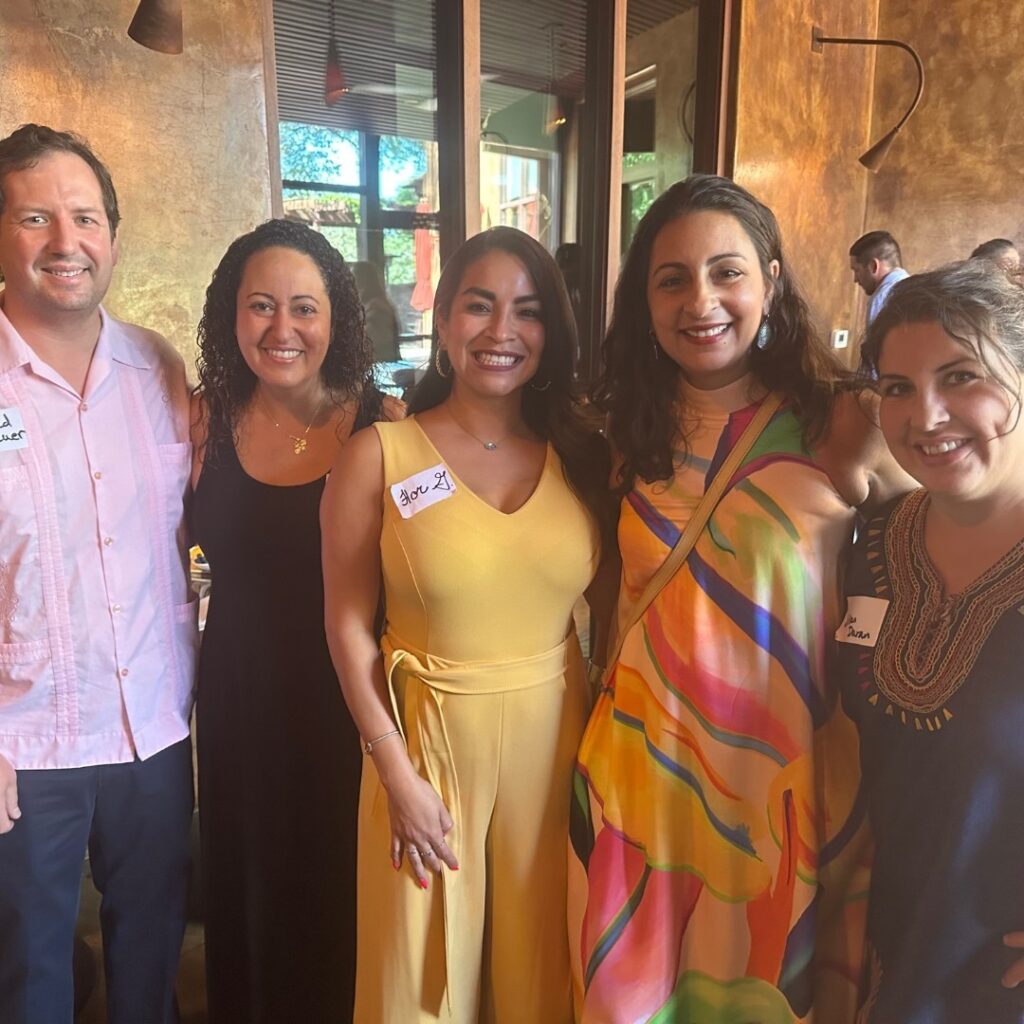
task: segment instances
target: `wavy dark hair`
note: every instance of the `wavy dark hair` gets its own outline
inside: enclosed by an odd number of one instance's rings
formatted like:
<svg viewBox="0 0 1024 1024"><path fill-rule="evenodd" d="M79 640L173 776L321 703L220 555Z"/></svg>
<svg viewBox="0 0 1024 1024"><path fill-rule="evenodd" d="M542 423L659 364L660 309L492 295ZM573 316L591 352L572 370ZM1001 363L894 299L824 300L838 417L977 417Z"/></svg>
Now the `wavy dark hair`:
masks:
<svg viewBox="0 0 1024 1024"><path fill-rule="evenodd" d="M884 307L869 327L861 350L864 363L877 376L880 358L886 338L892 330L905 324L935 322L951 337L971 353L1012 399L1019 420L1024 401L1024 290L993 265L984 260L972 258L904 279L892 288Z"/></svg>
<svg viewBox="0 0 1024 1024"><path fill-rule="evenodd" d="M606 487L611 465L607 444L597 431L590 429L572 390L573 355L576 350L576 323L564 281L552 257L537 240L517 229L501 225L471 237L456 250L445 265L435 295L431 356L436 356L439 344L438 318L447 319L467 268L494 250L504 252L518 260L528 272L538 295L544 329L544 344L535 379L546 383L542 390L528 385L522 391L522 412L529 429L552 444L562 463L569 485L595 516L606 542L614 531L614 506ZM422 412L441 404L451 392L452 372L446 377L439 375L433 358L409 403L409 413Z"/></svg>
<svg viewBox="0 0 1024 1024"><path fill-rule="evenodd" d="M666 224L692 212L713 211L729 214L739 222L755 248L763 276L774 287L767 319L771 340L763 351L752 344L749 355L750 368L763 387L783 393L800 419L806 444L811 447L826 433L837 386L853 378L820 339L812 325L809 312L784 256L777 222L771 210L735 182L719 176L697 174L673 185L654 202L639 224L616 286L611 323L602 347L603 368L591 391L594 404L607 414L609 437L622 459L618 490L626 492L638 476L648 483L673 477L675 449L687 439L679 432L685 411L679 386L681 370L652 339L652 322L646 298L651 256L655 238ZM780 265L778 277L772 280L769 263L774 260Z"/></svg>
<svg viewBox="0 0 1024 1024"><path fill-rule="evenodd" d="M234 441L240 416L254 394L257 379L241 354L235 333L237 296L246 264L253 254L271 247L289 248L309 257L317 265L330 301L330 339L319 375L331 398L338 406L351 399L359 399L363 414L378 419L381 396L372 382L372 350L366 336L363 311L353 277L341 254L320 234L300 223L284 219L272 219L236 239L228 248L212 276L198 329L199 355L197 362L199 382L194 391L205 402L207 418L206 443L208 455L215 455L224 444Z"/></svg>

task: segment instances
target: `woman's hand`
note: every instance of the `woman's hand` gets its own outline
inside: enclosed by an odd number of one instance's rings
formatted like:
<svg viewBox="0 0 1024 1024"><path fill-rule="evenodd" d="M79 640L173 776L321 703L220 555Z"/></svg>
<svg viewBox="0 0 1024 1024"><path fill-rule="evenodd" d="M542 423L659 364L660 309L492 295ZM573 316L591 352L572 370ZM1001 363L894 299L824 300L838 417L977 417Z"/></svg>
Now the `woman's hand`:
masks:
<svg viewBox="0 0 1024 1024"><path fill-rule="evenodd" d="M1020 957L1004 974L1002 980L1003 987L1014 988L1024 980L1024 957ZM1024 931L1005 934L1003 938L1004 943L1007 947L1024 950Z"/></svg>
<svg viewBox="0 0 1024 1024"><path fill-rule="evenodd" d="M7 759L0 755L0 834L8 832L13 828L15 823L21 816L21 812L18 801L17 775L15 769Z"/></svg>
<svg viewBox="0 0 1024 1024"><path fill-rule="evenodd" d="M400 868L404 852L421 887L428 888L428 870L439 874L442 863L452 870L459 870L458 861L446 841L446 836L453 826L453 820L446 806L430 783L414 772L410 772L399 782L394 784L387 790L391 825L391 859L396 871Z"/></svg>

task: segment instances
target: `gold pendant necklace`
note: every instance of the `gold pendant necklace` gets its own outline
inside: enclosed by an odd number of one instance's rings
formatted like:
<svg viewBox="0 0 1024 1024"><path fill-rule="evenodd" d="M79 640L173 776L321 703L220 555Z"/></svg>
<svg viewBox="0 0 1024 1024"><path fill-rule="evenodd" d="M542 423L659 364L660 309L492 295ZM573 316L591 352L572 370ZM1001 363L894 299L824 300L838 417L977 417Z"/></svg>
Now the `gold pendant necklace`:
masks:
<svg viewBox="0 0 1024 1024"><path fill-rule="evenodd" d="M327 397L323 395L310 421L301 435L286 434L287 438L292 442L294 455L298 456L305 452L308 446L308 434L313 424L320 412ZM280 425L271 414L264 401L261 393L257 388L257 399L264 413L277 430L282 430Z"/></svg>
<svg viewBox="0 0 1024 1024"><path fill-rule="evenodd" d="M449 403L446 408L453 421L463 432L483 446L486 451L494 451L511 436L511 430L504 436L497 440L486 440L481 438L466 427L456 415Z"/></svg>

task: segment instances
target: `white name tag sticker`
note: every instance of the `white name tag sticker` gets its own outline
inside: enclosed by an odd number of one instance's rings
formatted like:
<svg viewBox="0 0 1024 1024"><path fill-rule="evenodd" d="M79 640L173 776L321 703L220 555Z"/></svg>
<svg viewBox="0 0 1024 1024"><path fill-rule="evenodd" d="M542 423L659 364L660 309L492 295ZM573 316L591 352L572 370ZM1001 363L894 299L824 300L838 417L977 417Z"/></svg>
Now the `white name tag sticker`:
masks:
<svg viewBox="0 0 1024 1024"><path fill-rule="evenodd" d="M847 603L847 611L835 635L835 639L841 642L874 648L890 602L881 598L865 596L850 596Z"/></svg>
<svg viewBox="0 0 1024 1024"><path fill-rule="evenodd" d="M0 409L0 452L28 448L29 442L20 411L16 406L5 409Z"/></svg>
<svg viewBox="0 0 1024 1024"><path fill-rule="evenodd" d="M454 495L456 487L446 466L438 464L391 486L391 495L402 517L408 519L429 507Z"/></svg>

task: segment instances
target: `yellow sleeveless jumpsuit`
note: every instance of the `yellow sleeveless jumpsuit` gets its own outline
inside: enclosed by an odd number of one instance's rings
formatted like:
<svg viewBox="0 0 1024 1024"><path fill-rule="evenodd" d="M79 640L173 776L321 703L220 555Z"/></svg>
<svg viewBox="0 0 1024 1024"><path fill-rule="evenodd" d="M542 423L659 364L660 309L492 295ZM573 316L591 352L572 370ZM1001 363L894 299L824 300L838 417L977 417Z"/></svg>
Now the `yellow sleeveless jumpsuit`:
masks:
<svg viewBox="0 0 1024 1024"><path fill-rule="evenodd" d="M558 457L550 446L536 491L518 511L505 515L479 498L454 476L413 417L401 422L375 424L382 445L385 480L381 549L387 616L382 646L394 706L414 765L437 789L455 821L447 840L461 864L458 873L444 869L423 891L406 863L397 874L389 863L390 833L387 799L370 757L365 758L360 800L356 1021L360 1024L408 1024L441 1021L453 1024L566 1024L572 1020L570 962L565 922L568 814L573 764L588 708L581 657L571 627L572 607L593 576L599 555L597 533L587 512L568 487Z"/></svg>

